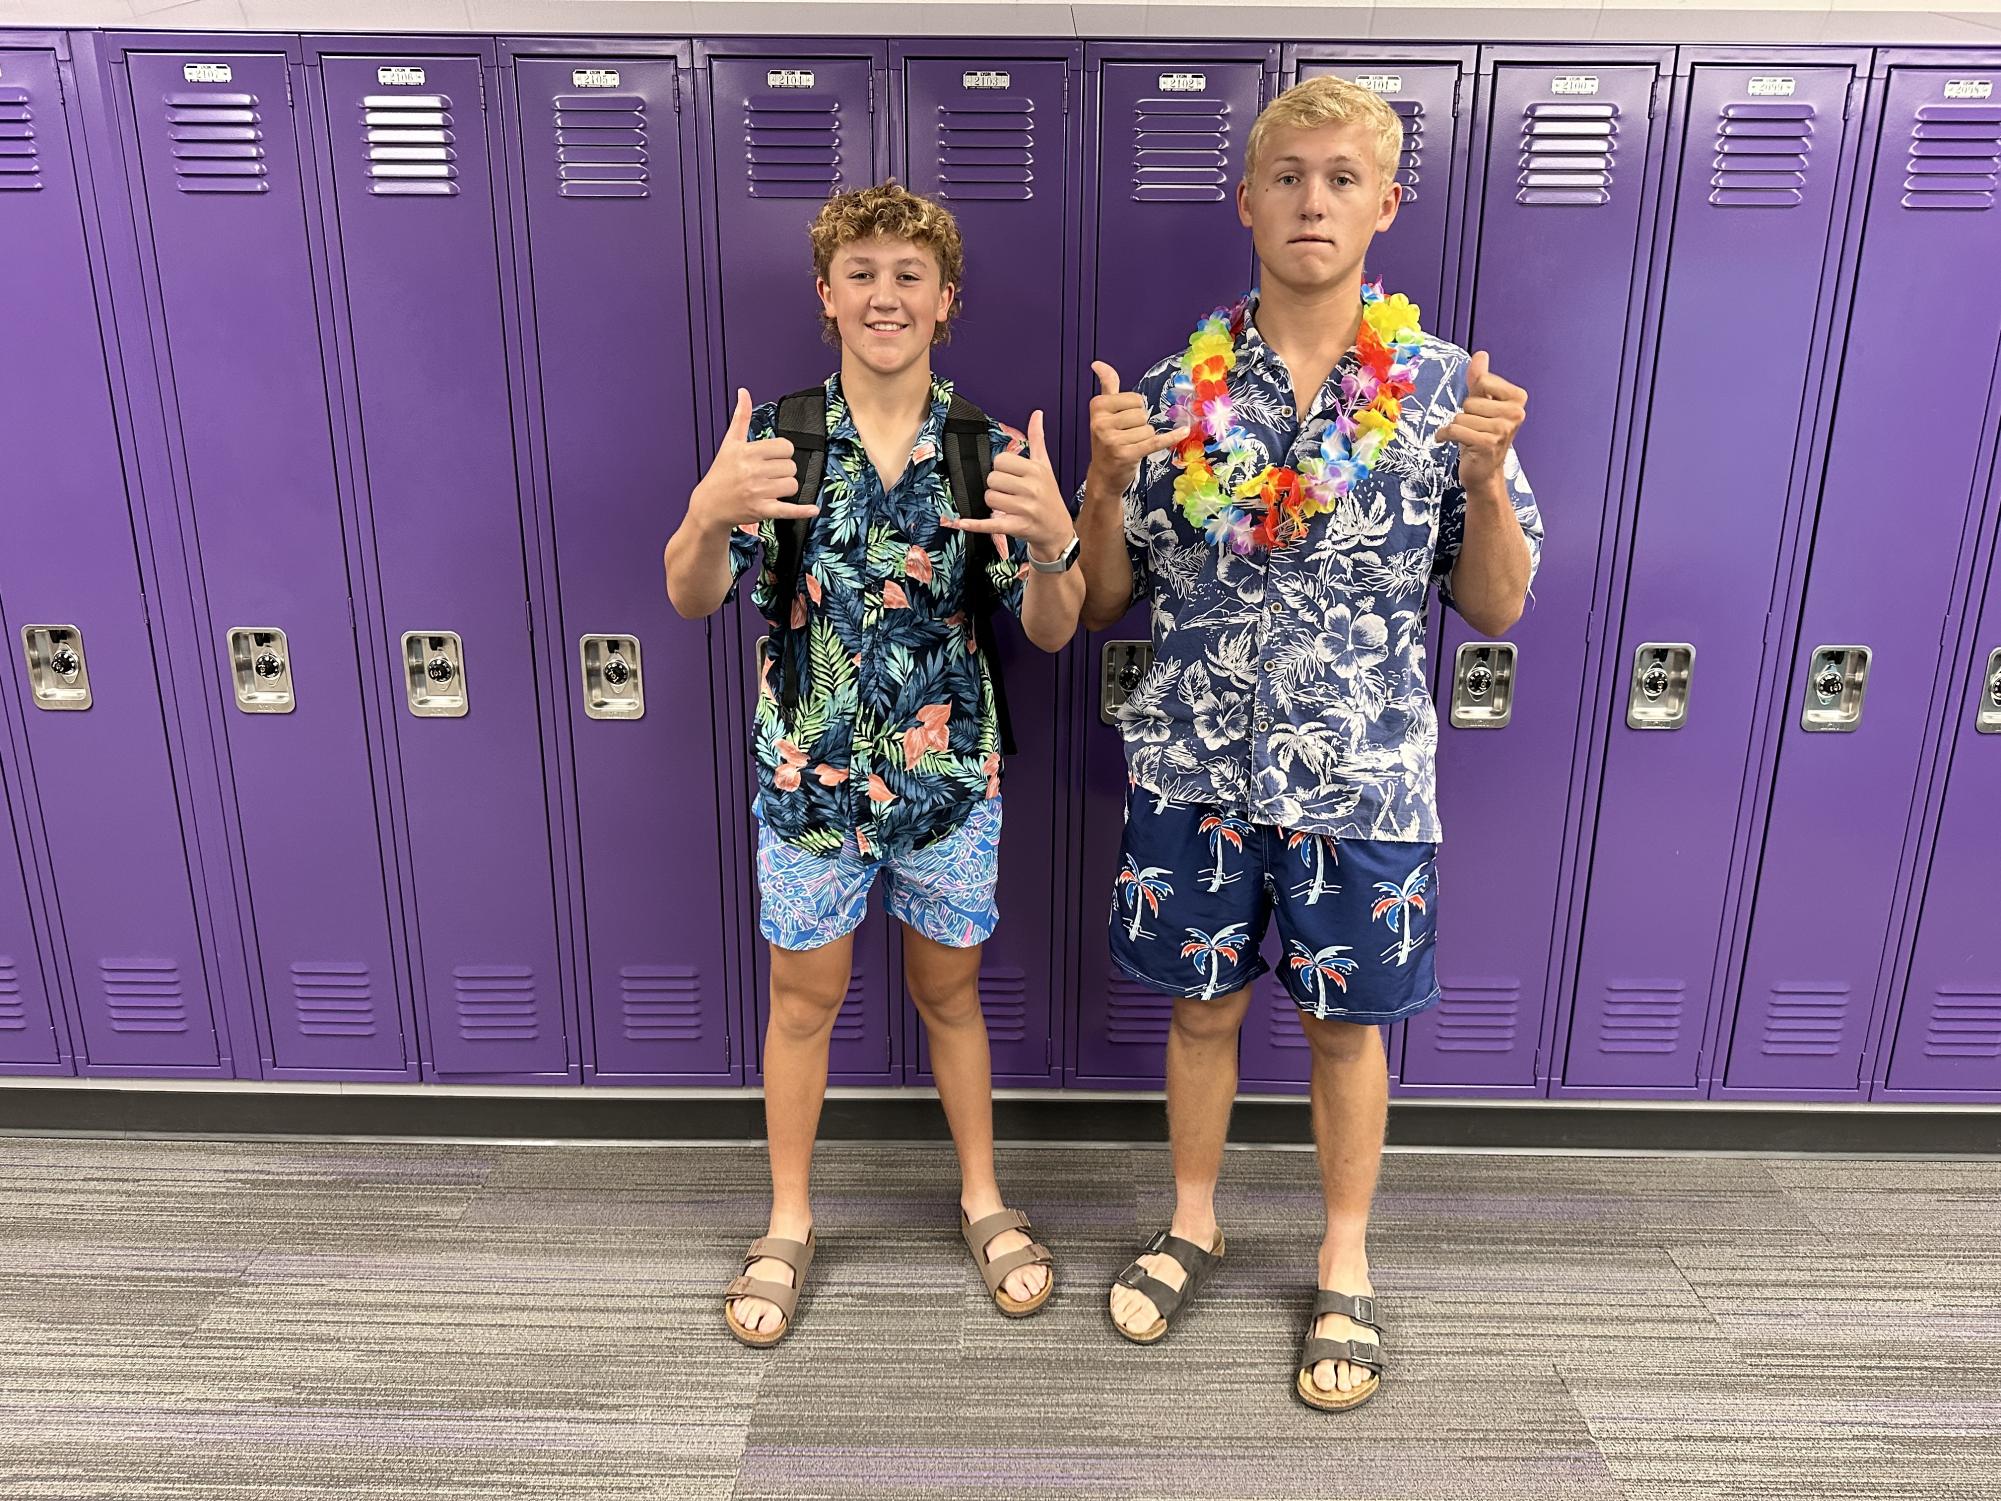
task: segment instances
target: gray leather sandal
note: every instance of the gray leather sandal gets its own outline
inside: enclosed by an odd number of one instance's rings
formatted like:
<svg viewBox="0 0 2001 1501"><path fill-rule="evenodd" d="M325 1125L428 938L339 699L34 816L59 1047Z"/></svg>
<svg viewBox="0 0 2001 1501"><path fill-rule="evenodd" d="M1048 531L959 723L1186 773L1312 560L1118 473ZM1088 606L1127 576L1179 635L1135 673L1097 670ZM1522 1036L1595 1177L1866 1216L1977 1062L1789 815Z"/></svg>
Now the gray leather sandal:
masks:
<svg viewBox="0 0 2001 1501"><path fill-rule="evenodd" d="M1387 1355L1381 1342L1382 1329L1377 1319L1377 1304L1374 1296L1319 1289L1302 1346L1295 1389L1302 1402L1321 1411L1349 1411L1367 1402L1379 1391ZM1344 1361L1372 1372L1369 1380L1347 1392L1325 1392L1312 1380L1312 1369L1323 1361ZM1375 1340L1335 1339L1317 1337L1314 1332L1321 1316L1338 1313L1378 1336Z"/></svg>
<svg viewBox="0 0 2001 1501"><path fill-rule="evenodd" d="M1224 1234L1218 1229L1213 1247L1208 1250L1164 1230L1156 1234L1117 1277L1116 1283L1142 1293L1153 1302L1159 1318L1145 1332L1131 1333L1112 1316L1113 1326L1122 1337L1139 1344L1152 1344L1165 1336L1174 1317L1194 1296L1203 1279L1224 1257L1226 1249ZM1157 1254L1166 1254L1184 1269L1186 1279L1180 1288L1171 1287L1146 1271L1139 1258Z"/></svg>

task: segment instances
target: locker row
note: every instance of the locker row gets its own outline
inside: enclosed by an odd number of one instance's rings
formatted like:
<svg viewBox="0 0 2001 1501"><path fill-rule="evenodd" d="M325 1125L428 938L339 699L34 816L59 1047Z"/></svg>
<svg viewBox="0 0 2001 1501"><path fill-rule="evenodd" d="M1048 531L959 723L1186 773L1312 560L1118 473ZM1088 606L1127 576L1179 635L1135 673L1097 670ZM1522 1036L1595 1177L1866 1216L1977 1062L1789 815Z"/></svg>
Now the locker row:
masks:
<svg viewBox="0 0 2001 1501"><path fill-rule="evenodd" d="M0 836L0 1069L10 1073L731 1085L755 1082L765 969L750 898L746 679L761 624L745 604L692 626L666 604L658 555L742 385L763 401L825 373L804 226L827 193L894 174L953 208L969 251L961 318L938 367L1004 421L1045 407L1067 482L1081 473L1093 357L1135 378L1255 270L1230 198L1258 108L1292 79L1332 70L1383 94L1405 120L1404 203L1370 270L1533 395L1520 447L1550 528L1532 607L1506 642L1434 615L1443 847L1442 1003L1392 1033L1394 1087L1412 1095L1953 1099L2001 1098L2001 952L1983 940L2001 878L2001 588L1995 578L2001 52L1337 44L596 40L0 32L0 384L5 836ZM1055 657L1003 642L1020 753L1008 768L1000 925L981 976L998 1084L1157 1087L1169 1004L1118 974L1105 951L1125 776L1112 710L1146 658L1139 612ZM923 1082L926 1057L887 924L870 917L833 1047L836 1083ZM1241 1042L1246 1090L1301 1089L1306 1055L1291 1003L1267 978Z"/></svg>

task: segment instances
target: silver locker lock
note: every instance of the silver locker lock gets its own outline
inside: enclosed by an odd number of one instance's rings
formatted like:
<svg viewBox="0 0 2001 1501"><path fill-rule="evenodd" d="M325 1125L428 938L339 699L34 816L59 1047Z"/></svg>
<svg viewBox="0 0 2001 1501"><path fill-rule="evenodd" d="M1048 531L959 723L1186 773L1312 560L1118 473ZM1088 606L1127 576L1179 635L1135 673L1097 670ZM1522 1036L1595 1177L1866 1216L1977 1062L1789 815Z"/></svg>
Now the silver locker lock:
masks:
<svg viewBox="0 0 2001 1501"><path fill-rule="evenodd" d="M584 635L580 640L584 707L587 717L604 720L633 720L643 717L645 710L639 639L626 635Z"/></svg>
<svg viewBox="0 0 2001 1501"><path fill-rule="evenodd" d="M78 711L90 708L92 697L80 630L72 625L30 625L23 628L22 635L33 700L37 708L53 711Z"/></svg>
<svg viewBox="0 0 2001 1501"><path fill-rule="evenodd" d="M408 707L416 717L465 717L469 708L462 641L456 632L406 632L401 640Z"/></svg>
<svg viewBox="0 0 2001 1501"><path fill-rule="evenodd" d="M231 628L226 637L229 661L237 708L249 714L280 714L293 712L296 707L287 639L284 631L274 628Z"/></svg>
<svg viewBox="0 0 2001 1501"><path fill-rule="evenodd" d="M1513 643L1488 641L1462 643L1456 651L1449 723L1457 729L1499 729L1510 723L1516 668L1516 648Z"/></svg>
<svg viewBox="0 0 2001 1501"><path fill-rule="evenodd" d="M1116 726L1120 721L1120 711L1151 669L1154 657L1151 641L1112 640L1104 643L1101 653L1100 694L1100 716L1103 723Z"/></svg>
<svg viewBox="0 0 2001 1501"><path fill-rule="evenodd" d="M1820 646L1812 654L1807 675L1802 710L1802 729L1809 732L1848 732L1856 729L1861 718L1872 650L1865 646Z"/></svg>
<svg viewBox="0 0 2001 1501"><path fill-rule="evenodd" d="M1987 662L1979 699L1979 709L1976 719L1976 728L1980 733L2001 734L2001 646L1991 652Z"/></svg>
<svg viewBox="0 0 2001 1501"><path fill-rule="evenodd" d="M1629 727L1638 730L1676 730L1686 724L1695 649L1692 644L1651 642L1636 647L1626 719Z"/></svg>

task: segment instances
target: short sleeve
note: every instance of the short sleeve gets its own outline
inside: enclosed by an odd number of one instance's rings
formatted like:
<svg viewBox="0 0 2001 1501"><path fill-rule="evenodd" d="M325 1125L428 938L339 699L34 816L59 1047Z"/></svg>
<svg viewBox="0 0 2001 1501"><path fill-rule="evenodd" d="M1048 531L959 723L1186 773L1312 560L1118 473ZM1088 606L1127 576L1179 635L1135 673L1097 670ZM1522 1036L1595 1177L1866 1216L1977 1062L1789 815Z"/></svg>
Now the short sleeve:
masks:
<svg viewBox="0 0 2001 1501"><path fill-rule="evenodd" d="M1449 579L1463 546L1467 516L1467 494L1458 481L1455 455L1452 477L1441 502L1438 542L1432 572L1437 582L1441 601L1456 608ZM1504 462L1503 477L1513 511L1529 549L1531 585L1539 568L1544 533L1537 502L1516 450L1511 445ZM1466 366L1464 360L1449 378L1453 411L1463 405L1466 392Z"/></svg>
<svg viewBox="0 0 2001 1501"><path fill-rule="evenodd" d="M968 544L984 552L992 594L1000 605L1019 618L1025 590L1024 578L1028 567L1028 547L1023 539L994 534L990 536L966 533ZM1003 453L1025 454L1028 448L1025 434L989 417L989 450L995 457ZM1007 553L1003 557L993 543L1006 543Z"/></svg>
<svg viewBox="0 0 2001 1501"><path fill-rule="evenodd" d="M731 532L730 546L731 585L725 597L725 604L735 599L742 575L760 561L760 553L765 560L775 559L777 551L775 522L767 520L759 524L744 523ZM747 441L761 441L774 436L777 403L766 403L753 410ZM760 572L753 590L753 603L762 611L768 611L770 581L767 570Z"/></svg>

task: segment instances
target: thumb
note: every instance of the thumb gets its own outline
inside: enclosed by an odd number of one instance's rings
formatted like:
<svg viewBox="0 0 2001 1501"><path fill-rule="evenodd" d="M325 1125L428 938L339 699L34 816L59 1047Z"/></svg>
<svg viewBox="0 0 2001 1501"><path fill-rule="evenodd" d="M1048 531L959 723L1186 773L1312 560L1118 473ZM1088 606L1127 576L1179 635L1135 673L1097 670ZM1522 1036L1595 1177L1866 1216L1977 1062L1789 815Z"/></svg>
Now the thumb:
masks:
<svg viewBox="0 0 2001 1501"><path fill-rule="evenodd" d="M1044 413L1038 409L1031 414L1026 430L1028 456L1036 463L1048 464L1048 453L1044 430Z"/></svg>
<svg viewBox="0 0 2001 1501"><path fill-rule="evenodd" d="M1468 394L1476 394L1478 386L1489 374L1489 354L1485 351L1477 351L1472 354L1467 370Z"/></svg>
<svg viewBox="0 0 2001 1501"><path fill-rule="evenodd" d="M730 425L725 437L726 442L746 442L750 426L752 411L752 402L747 389L739 388L737 395L737 400Z"/></svg>
<svg viewBox="0 0 2001 1501"><path fill-rule="evenodd" d="M1107 395L1120 394L1121 386L1119 374L1108 362L1094 361L1091 367L1099 383L1100 394Z"/></svg>

